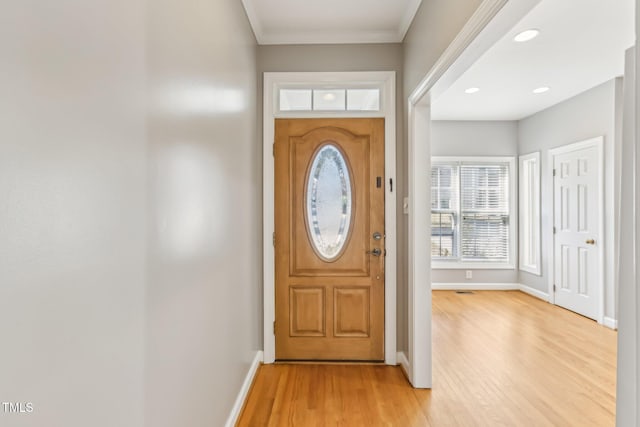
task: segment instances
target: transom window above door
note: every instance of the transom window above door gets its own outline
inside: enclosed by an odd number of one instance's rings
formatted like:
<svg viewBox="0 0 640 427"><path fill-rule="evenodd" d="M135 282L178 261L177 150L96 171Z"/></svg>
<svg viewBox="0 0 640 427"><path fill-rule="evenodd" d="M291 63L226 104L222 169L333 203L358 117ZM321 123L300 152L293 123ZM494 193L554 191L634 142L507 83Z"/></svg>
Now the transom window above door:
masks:
<svg viewBox="0 0 640 427"><path fill-rule="evenodd" d="M515 161L514 157L484 158L459 157L437 158L432 159L431 178L431 254L434 268L514 268L515 230L515 193L514 185Z"/></svg>
<svg viewBox="0 0 640 427"><path fill-rule="evenodd" d="M318 89L306 88L280 88L278 95L278 109L283 112L300 111L356 111L369 112L380 111L380 88L327 88Z"/></svg>

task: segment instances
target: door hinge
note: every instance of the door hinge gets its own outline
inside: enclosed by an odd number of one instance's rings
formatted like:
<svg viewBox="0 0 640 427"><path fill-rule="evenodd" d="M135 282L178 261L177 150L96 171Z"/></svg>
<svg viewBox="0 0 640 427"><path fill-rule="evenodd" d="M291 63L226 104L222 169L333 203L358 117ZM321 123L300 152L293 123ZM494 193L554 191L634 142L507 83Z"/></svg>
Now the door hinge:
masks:
<svg viewBox="0 0 640 427"><path fill-rule="evenodd" d="M553 291L555 294L556 290L556 284L553 284Z"/></svg>
<svg viewBox="0 0 640 427"><path fill-rule="evenodd" d="M274 158L275 156L275 141L272 145L272 154Z"/></svg>
<svg viewBox="0 0 640 427"><path fill-rule="evenodd" d="M276 323L277 322L273 321L273 333L275 336L276 332Z"/></svg>
<svg viewBox="0 0 640 427"><path fill-rule="evenodd" d="M553 175L555 178L556 174L556 169L553 169Z"/></svg>
<svg viewBox="0 0 640 427"><path fill-rule="evenodd" d="M274 233L273 231L272 236L272 243L275 248L276 240L275 231Z"/></svg>
<svg viewBox="0 0 640 427"><path fill-rule="evenodd" d="M553 230L553 234L556 234L556 228L554 225Z"/></svg>

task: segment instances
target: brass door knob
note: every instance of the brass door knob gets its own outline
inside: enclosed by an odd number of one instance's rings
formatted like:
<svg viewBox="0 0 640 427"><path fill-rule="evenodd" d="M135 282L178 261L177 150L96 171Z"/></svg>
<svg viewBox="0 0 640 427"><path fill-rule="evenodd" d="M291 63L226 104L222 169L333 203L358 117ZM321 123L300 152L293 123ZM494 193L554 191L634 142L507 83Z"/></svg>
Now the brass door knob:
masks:
<svg viewBox="0 0 640 427"><path fill-rule="evenodd" d="M595 245L595 240L593 239L589 239L584 243L591 245Z"/></svg>

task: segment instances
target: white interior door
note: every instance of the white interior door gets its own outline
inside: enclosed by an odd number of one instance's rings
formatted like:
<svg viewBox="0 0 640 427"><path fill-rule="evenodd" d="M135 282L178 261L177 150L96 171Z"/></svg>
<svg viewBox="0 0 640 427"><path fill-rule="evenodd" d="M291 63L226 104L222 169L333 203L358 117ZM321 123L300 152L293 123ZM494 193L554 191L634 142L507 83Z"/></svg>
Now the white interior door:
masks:
<svg viewBox="0 0 640 427"><path fill-rule="evenodd" d="M563 307L595 320L599 319L602 294L603 279L602 232L602 178L602 138L563 147L552 151L554 175L554 281L555 303Z"/></svg>

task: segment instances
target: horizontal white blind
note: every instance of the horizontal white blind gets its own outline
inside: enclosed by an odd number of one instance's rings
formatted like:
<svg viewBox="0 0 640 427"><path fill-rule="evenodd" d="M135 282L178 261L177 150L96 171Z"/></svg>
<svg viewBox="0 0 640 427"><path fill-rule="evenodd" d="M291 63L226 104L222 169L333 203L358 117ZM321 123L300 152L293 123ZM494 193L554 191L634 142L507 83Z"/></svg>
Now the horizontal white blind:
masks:
<svg viewBox="0 0 640 427"><path fill-rule="evenodd" d="M431 253L433 257L442 258L457 258L458 254L457 245L458 225L456 220L458 209L458 203L459 197L458 193L459 185L458 172L459 168L457 163L439 163L432 165L432 181L431 193L432 197L431 222L432 231L431 236Z"/></svg>
<svg viewBox="0 0 640 427"><path fill-rule="evenodd" d="M432 212L431 217L431 225L432 229L431 238L431 253L432 257L447 258L454 258L458 256L457 251L457 226L454 219L455 215L452 213Z"/></svg>
<svg viewBox="0 0 640 427"><path fill-rule="evenodd" d="M506 164L461 164L460 169L460 193L461 231L461 254L463 259L472 260L499 261L509 261L509 166Z"/></svg>
<svg viewBox="0 0 640 427"><path fill-rule="evenodd" d="M457 211L458 207L458 190L459 186L458 179L458 168L457 164L440 163L442 164L432 164L431 188L432 196L432 211L449 212Z"/></svg>

